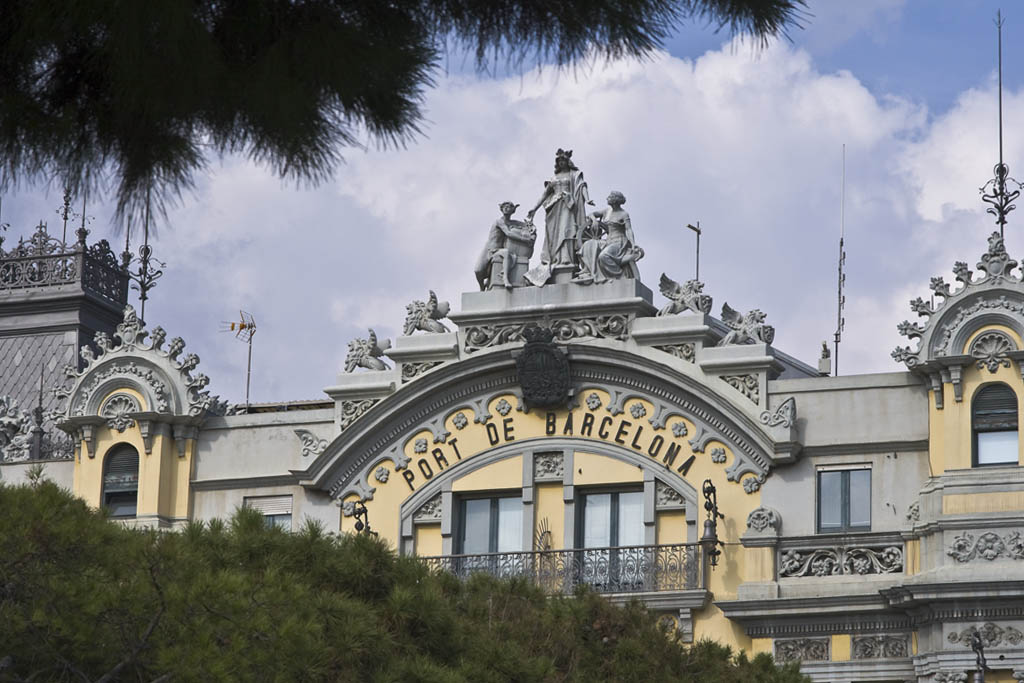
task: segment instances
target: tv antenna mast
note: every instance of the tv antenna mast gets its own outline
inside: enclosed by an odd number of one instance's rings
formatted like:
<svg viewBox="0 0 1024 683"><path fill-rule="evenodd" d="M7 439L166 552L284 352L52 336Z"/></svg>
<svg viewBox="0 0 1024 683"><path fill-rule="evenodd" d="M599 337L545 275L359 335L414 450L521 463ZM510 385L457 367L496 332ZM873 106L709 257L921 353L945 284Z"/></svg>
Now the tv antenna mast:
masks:
<svg viewBox="0 0 1024 683"><path fill-rule="evenodd" d="M246 385L245 402L246 413L248 413L250 402L250 392L252 357L252 339L257 328L252 315L240 309L239 314L239 320L236 322L225 322L221 331L226 331L235 332L235 338L247 343L248 347L248 355Z"/></svg>
<svg viewBox="0 0 1024 683"><path fill-rule="evenodd" d="M841 213L841 230L839 242L837 297L837 326L834 335L834 377L839 375L839 347L841 340L841 336L845 326L844 312L845 304L845 297L844 293L845 277L844 268L846 257L844 247L845 227L845 143L842 147Z"/></svg>

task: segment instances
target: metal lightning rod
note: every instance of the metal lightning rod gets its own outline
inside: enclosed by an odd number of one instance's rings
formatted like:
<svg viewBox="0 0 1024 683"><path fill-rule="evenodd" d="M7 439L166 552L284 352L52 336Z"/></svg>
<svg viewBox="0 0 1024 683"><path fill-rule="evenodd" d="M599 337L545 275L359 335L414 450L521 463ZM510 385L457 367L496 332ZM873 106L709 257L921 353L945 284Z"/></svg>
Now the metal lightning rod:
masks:
<svg viewBox="0 0 1024 683"><path fill-rule="evenodd" d="M845 303L844 289L845 281L844 267L846 255L844 249L845 227L845 143L842 147L841 211L841 230L839 242L837 298L837 326L834 336L834 348L835 364L834 377L839 375L839 347L841 340L841 336L845 326L845 321L843 314Z"/></svg>

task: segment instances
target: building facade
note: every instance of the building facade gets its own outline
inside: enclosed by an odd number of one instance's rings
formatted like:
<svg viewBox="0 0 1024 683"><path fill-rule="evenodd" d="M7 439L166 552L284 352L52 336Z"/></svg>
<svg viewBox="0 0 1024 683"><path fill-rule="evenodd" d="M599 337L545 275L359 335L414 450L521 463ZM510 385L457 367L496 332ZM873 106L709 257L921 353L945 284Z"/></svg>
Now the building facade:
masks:
<svg viewBox="0 0 1024 683"><path fill-rule="evenodd" d="M910 302L918 321L898 325L912 343L893 352L897 372L834 377L773 347L774 331L760 311L736 312L725 302L717 318L703 284L660 278L661 305L640 278L636 263L642 256L620 201L588 217L578 211L587 188L569 158L540 202L546 213L540 266L529 268L538 229L512 218L514 204L494 224L476 269L482 290L463 294L456 312L433 294L409 304L404 332L392 343L373 334L350 342L347 366L319 401L231 409L209 394L197 357L160 327L148 328L128 305L112 333L100 332L67 369L54 395L53 415L75 446L72 459L46 461L46 475L128 523L173 529L189 521L228 517L240 505L260 509L269 522L295 529L312 519L334 531L377 533L399 552L421 556L442 571L527 577L554 593L586 584L616 600L641 599L686 641L705 638L801 664L812 680L832 683L962 681L986 657L988 682L1024 680L1024 450L1018 432L1024 394L1024 279L996 232L973 272L957 262L953 285L933 277L934 302ZM12 450L22 434L0 435L0 481L20 482L33 461Z"/></svg>

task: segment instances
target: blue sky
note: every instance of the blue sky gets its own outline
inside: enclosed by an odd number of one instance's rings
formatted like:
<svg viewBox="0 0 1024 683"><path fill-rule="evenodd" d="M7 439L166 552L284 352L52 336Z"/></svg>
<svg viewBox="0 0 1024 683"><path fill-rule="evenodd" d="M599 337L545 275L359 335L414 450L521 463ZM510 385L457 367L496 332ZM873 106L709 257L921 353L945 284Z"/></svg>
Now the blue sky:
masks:
<svg viewBox="0 0 1024 683"><path fill-rule="evenodd" d="M472 266L503 199L529 206L537 198L558 147L571 148L598 201L612 188L624 192L638 242L648 254L639 264L643 281L656 292L660 272L685 280L693 270L693 241L684 224L700 219L703 228L701 275L718 311L725 301L737 310L762 309L777 329L776 346L813 364L835 326L835 261L839 222L841 146L847 144L847 304L842 373L900 371L888 354L901 340L894 329L909 313L908 299L926 295L929 276L947 275L955 260L977 261L994 226L977 194L996 161L995 3L980 1L812 0L806 28L761 52L701 26L686 28L649 61L599 64L567 74L551 70L491 77L451 67L428 96L426 133L403 150L352 150L333 180L315 189L296 189L243 159L215 160L163 226L155 249L169 264L147 307L148 321L186 339L215 391L236 402L245 396L245 346L217 330L242 308L255 314L253 398L260 401L318 398L341 370L348 341L372 326L381 337L399 334L407 303L434 290L458 311L461 293L475 288ZM1006 161L1024 176L1024 95L1020 71L1024 5L1004 7ZM8 239L27 236L40 218L57 227L58 189L25 188L4 198L3 221L11 223ZM94 238L110 237L110 204L92 203ZM1006 242L1011 255L1024 256L1024 241L1015 235L1024 213L1011 215Z"/></svg>

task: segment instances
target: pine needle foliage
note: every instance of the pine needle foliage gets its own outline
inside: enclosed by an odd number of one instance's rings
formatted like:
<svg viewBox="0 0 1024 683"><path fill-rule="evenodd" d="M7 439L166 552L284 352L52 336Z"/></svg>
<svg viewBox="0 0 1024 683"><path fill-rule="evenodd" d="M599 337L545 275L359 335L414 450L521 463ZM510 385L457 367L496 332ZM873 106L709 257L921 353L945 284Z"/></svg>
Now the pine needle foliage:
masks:
<svg viewBox="0 0 1024 683"><path fill-rule="evenodd" d="M519 66L530 60L564 66L593 55L606 58L649 55L685 22L701 22L764 42L800 25L805 0L75 0L3 0L0 4L0 191L20 182L56 181L76 195L113 190L117 200L116 221L163 213L213 157L240 153L286 179L315 184L330 177L346 148L364 144L401 145L419 132L424 94L449 48L470 51L481 69L500 64Z"/></svg>
<svg viewBox="0 0 1024 683"><path fill-rule="evenodd" d="M586 590L572 597L550 598L529 584L478 575L465 582L429 570L417 559L398 557L379 541L363 536L337 536L312 523L293 534L266 527L259 513L243 508L228 522L193 523L180 532L137 531L116 524L50 482L40 481L24 487L0 486L0 681L340 681L475 683L601 681L660 681L690 683L806 683L795 664L777 668L767 654L750 660L710 641L684 646L664 631L638 602L620 608Z"/></svg>

